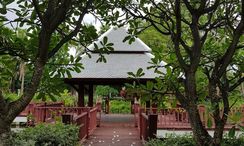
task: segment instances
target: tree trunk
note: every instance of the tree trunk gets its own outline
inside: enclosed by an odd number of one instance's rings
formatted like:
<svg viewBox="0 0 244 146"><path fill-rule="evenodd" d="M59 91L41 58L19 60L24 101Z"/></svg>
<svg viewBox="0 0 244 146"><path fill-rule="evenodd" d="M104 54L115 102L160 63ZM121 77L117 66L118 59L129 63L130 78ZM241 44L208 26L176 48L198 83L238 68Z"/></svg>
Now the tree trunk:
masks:
<svg viewBox="0 0 244 146"><path fill-rule="evenodd" d="M198 146L209 146L212 140L212 137L210 136L205 128L202 123L199 112L197 104L197 100L196 87L196 80L195 75L196 69L191 69L186 72L186 75L185 90L186 100L182 105L186 105L184 107L187 111L188 112L191 125L193 131L193 135L195 140L196 141Z"/></svg>
<svg viewBox="0 0 244 146"><path fill-rule="evenodd" d="M212 140L211 136L210 136L205 128L202 124L197 106L198 105L190 105L187 109L189 116L190 121L193 132L194 139L196 140L198 146L209 146Z"/></svg>
<svg viewBox="0 0 244 146"><path fill-rule="evenodd" d="M216 126L214 132L214 136L212 142L212 144L210 145L215 146L220 146L221 144L221 142L223 138L223 133L225 122L223 121L220 122L215 124Z"/></svg>
<svg viewBox="0 0 244 146"><path fill-rule="evenodd" d="M212 145L215 146L220 146L221 144L222 138L223 140L223 135L224 127L227 121L228 115L230 108L229 109L228 91L228 86L229 86L226 81L225 83L225 86L222 87L222 89L219 88L216 83L213 83L214 80L212 80L209 85L210 85L210 87L209 94L212 100L212 104L214 104L213 106L214 110L213 114L215 123L214 136L212 141ZM223 101L224 109L222 114L221 111L219 107L218 100L219 100L222 99ZM219 92L217 91L221 91L221 95ZM216 90L219 89L221 90Z"/></svg>
<svg viewBox="0 0 244 146"><path fill-rule="evenodd" d="M0 146L10 146L9 140L11 132L10 125L11 125L10 123L6 123L5 121L0 118Z"/></svg>

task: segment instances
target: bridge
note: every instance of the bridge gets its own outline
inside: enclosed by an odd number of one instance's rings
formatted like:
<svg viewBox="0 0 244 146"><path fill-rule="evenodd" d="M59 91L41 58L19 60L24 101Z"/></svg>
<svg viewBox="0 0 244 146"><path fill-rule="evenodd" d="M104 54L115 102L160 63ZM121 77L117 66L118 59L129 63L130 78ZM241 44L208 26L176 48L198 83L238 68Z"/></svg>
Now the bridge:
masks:
<svg viewBox="0 0 244 146"><path fill-rule="evenodd" d="M108 145L116 143L119 146L124 145L126 141L128 145L139 146L150 138L155 138L157 135L157 130L161 129L182 130L191 130L188 113L182 108L158 109L160 108L146 108L138 104L133 105L133 114L129 115L111 114L113 115L102 113L101 108L100 102L93 107L66 107L61 103L51 103L47 104L39 103L32 103L20 114L23 116L30 115L34 118L28 120L28 125L33 126L40 123L54 123L58 121L67 124L74 124L80 127L79 132L79 137L82 143L88 146L89 145ZM208 129L213 129L215 126L213 118L204 106L199 106L199 111L203 125ZM244 125L244 106L239 108L232 108L229 117L233 116L237 114L241 114L240 124ZM234 123L230 120L228 120L225 129L230 129ZM212 122L211 126L206 123L210 120Z"/></svg>

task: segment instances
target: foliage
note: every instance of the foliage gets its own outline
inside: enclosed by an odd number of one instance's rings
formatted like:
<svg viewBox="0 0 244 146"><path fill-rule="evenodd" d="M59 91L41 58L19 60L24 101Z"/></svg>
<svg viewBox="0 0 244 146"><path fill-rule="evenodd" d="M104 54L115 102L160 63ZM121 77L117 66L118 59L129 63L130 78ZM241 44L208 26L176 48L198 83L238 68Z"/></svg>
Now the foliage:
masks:
<svg viewBox="0 0 244 146"><path fill-rule="evenodd" d="M166 135L166 137L162 139L152 139L147 142L145 146L196 146L196 144L193 138L192 139L192 135L179 135L169 134L171 135ZM243 135L238 136L240 137L232 137L224 136L224 138L221 144L221 146L243 146L244 144L244 139Z"/></svg>
<svg viewBox="0 0 244 146"><path fill-rule="evenodd" d="M53 125L47 124L41 124L34 127L29 128L25 129L24 130L14 134L13 135L11 139L12 146L17 146L21 145L30 146L58 146L56 145L65 146L69 145L72 146L77 146L79 140L78 136L79 128L73 125L64 125L60 123L58 124Z"/></svg>
<svg viewBox="0 0 244 146"><path fill-rule="evenodd" d="M77 102L77 97L75 97L71 95L70 94L68 90L66 90L68 89L64 90L64 92L59 95L61 96L55 97L59 100L57 101L63 101L65 106L74 106Z"/></svg>
<svg viewBox="0 0 244 146"><path fill-rule="evenodd" d="M19 97L17 94L13 93L7 93L9 94L5 94L5 96L4 96L6 100L10 102L13 101L17 100Z"/></svg>
<svg viewBox="0 0 244 146"><path fill-rule="evenodd" d="M113 113L118 113L127 114L131 112L131 106L130 108L131 103L129 101L123 100L111 100L110 103L110 112Z"/></svg>
<svg viewBox="0 0 244 146"><path fill-rule="evenodd" d="M196 144L191 135L187 134L181 136L173 134L168 134L170 135L166 135L166 137L162 140L158 139L154 139L150 140L147 144L146 142L146 146L170 146L168 145L173 146L196 146Z"/></svg>
<svg viewBox="0 0 244 146"><path fill-rule="evenodd" d="M98 85L96 88L96 92L95 90L96 95L101 96L107 97L108 96L113 96L118 94L118 90L110 86L104 86Z"/></svg>

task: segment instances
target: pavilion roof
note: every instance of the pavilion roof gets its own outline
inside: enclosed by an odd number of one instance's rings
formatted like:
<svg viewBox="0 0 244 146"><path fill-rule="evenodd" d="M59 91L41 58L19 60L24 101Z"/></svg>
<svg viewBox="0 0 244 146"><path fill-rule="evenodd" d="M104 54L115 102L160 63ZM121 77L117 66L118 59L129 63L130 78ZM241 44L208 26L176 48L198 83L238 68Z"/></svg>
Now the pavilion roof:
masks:
<svg viewBox="0 0 244 146"><path fill-rule="evenodd" d="M113 27L99 37L95 43L99 44L98 42L102 41L105 36L108 38L108 42L112 42L113 44L114 51L109 54L104 54L106 59L106 63L102 62L97 62L99 54L94 52L90 52L91 58L86 54L81 56L82 58L81 62L85 68L79 73L75 72L71 72L72 79L124 79L128 78L128 72L136 72L140 68L142 68L145 75L140 78L147 79L153 79L159 75L154 72L154 69L146 69L153 64L149 63L154 56L150 53L151 49L143 42L137 37L132 44L128 44L128 42L123 42L124 39L128 34L126 29L122 27L120 28L115 28ZM92 51L94 47L93 44L88 47ZM166 65L165 61L160 63L163 65ZM166 72L165 68L162 68L161 71Z"/></svg>

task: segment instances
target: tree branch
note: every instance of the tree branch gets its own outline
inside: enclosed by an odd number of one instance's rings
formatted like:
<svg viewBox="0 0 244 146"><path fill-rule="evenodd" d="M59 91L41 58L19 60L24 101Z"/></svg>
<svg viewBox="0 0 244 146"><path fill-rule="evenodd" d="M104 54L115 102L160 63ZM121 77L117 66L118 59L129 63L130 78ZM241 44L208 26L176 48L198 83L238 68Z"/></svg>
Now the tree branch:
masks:
<svg viewBox="0 0 244 146"><path fill-rule="evenodd" d="M48 54L48 58L50 58L55 55L57 51L61 48L63 44L67 42L75 36L76 36L78 32L79 32L82 25L82 21L84 17L87 12L87 11L91 5L93 0L89 0L86 5L86 6L83 11L79 17L78 21L76 22L76 26L74 30L60 41Z"/></svg>
<svg viewBox="0 0 244 146"><path fill-rule="evenodd" d="M183 0L184 2L184 3L191 14L195 13L196 10L191 6L188 0Z"/></svg>
<svg viewBox="0 0 244 146"><path fill-rule="evenodd" d="M40 20L43 25L46 25L46 21L44 19L42 15L38 5L39 1L37 0L32 0L32 3L34 7L35 12L36 12L38 17L39 17Z"/></svg>
<svg viewBox="0 0 244 146"><path fill-rule="evenodd" d="M175 48L174 46L176 54L176 55L178 59L180 65L184 70L188 70L188 67L184 61L180 51L180 47L181 31L181 14L180 9L181 11L180 6L180 0L176 0L175 8L176 12L175 11L176 15L176 36L173 35L173 37Z"/></svg>
<svg viewBox="0 0 244 146"><path fill-rule="evenodd" d="M243 18L236 29L234 33L233 39L230 45L225 53L220 60L222 63L218 70L218 73L216 72L219 76L220 77L222 76L230 62L231 61L234 54L236 52L238 43L244 29L244 16Z"/></svg>
<svg viewBox="0 0 244 146"><path fill-rule="evenodd" d="M210 7L204 9L201 14L209 13L217 9L218 5L219 7L220 0L216 0L214 4Z"/></svg>
<svg viewBox="0 0 244 146"><path fill-rule="evenodd" d="M61 24L59 23L62 23L66 17L67 12L72 2L71 0L64 0L62 4L58 7L56 11L51 13L49 19L50 17L49 21L50 31L53 32L54 32L56 28Z"/></svg>
<svg viewBox="0 0 244 146"><path fill-rule="evenodd" d="M244 77L240 77L242 78L238 79L238 81L234 84L231 86L230 86L228 91L231 92L232 91L242 83L244 82Z"/></svg>

